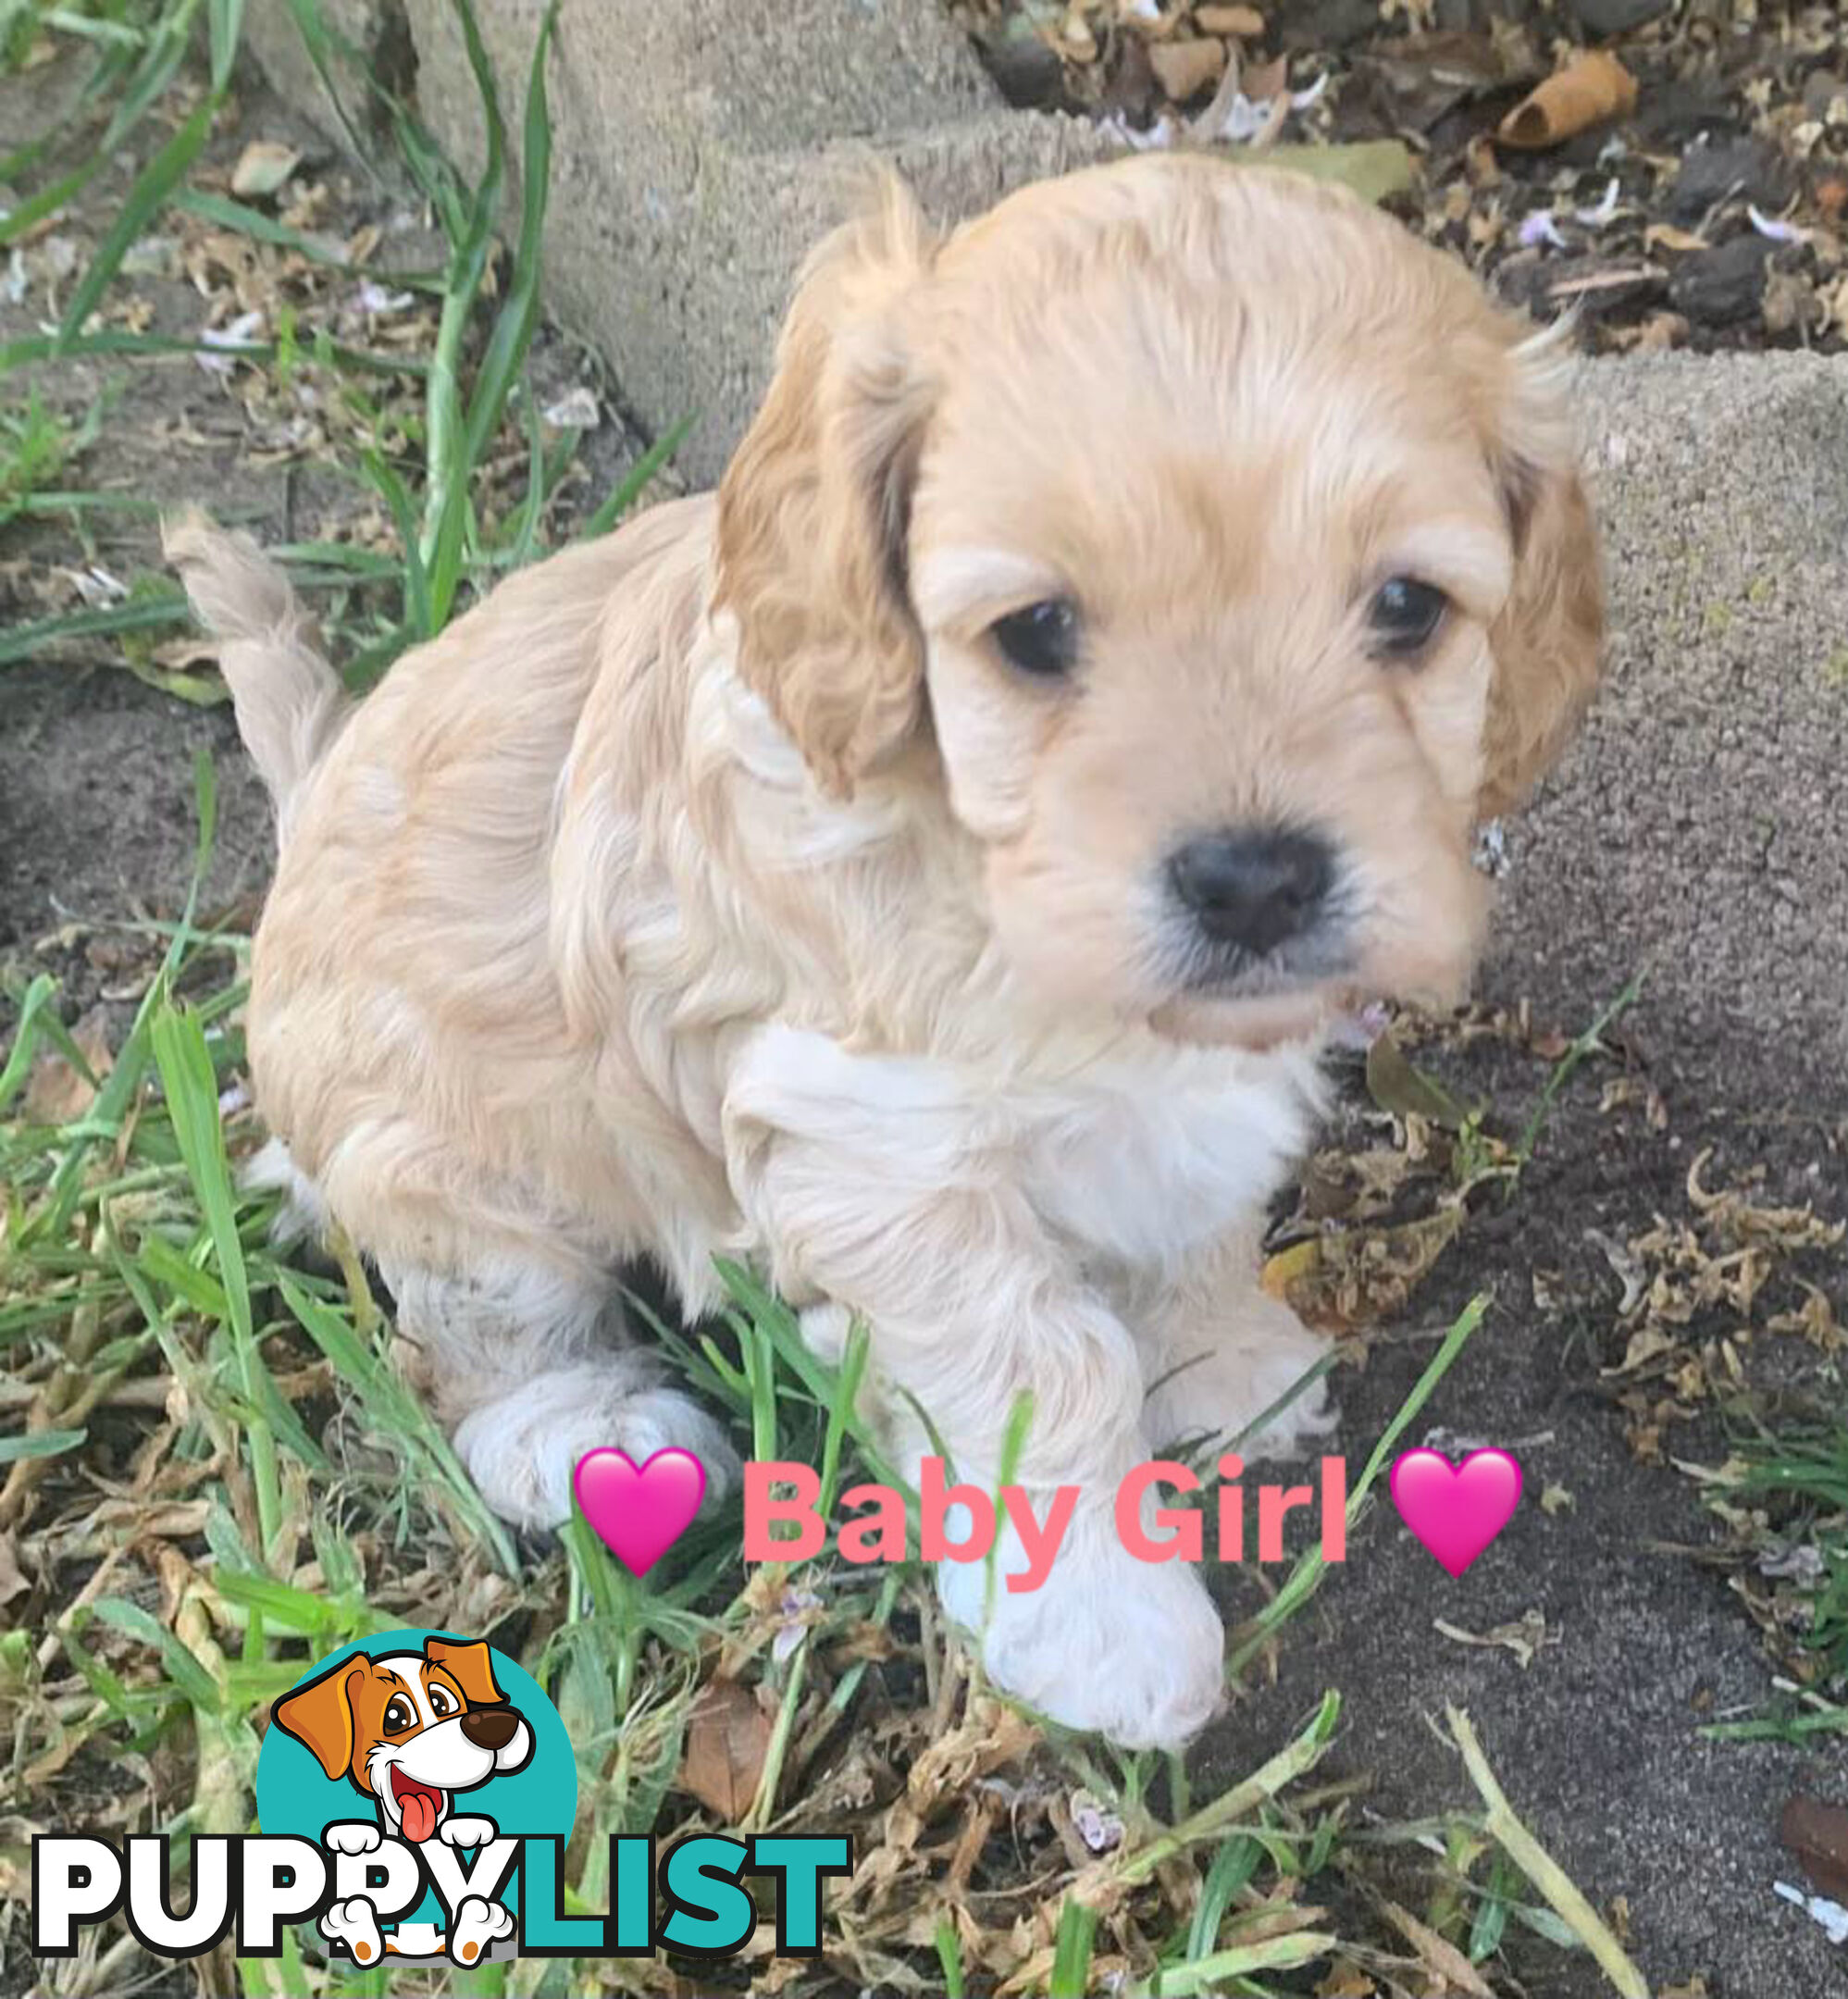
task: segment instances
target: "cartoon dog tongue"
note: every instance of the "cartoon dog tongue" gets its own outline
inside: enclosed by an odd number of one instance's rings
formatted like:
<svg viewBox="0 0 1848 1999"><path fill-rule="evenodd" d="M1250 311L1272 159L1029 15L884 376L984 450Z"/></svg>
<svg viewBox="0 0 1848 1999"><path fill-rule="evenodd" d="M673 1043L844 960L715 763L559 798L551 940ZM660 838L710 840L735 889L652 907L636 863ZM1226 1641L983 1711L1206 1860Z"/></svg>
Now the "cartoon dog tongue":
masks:
<svg viewBox="0 0 1848 1999"><path fill-rule="evenodd" d="M393 1790L402 1816L401 1823L403 1837L414 1843L420 1843L429 1838L436 1829L441 1794L394 1769L392 1774Z"/></svg>

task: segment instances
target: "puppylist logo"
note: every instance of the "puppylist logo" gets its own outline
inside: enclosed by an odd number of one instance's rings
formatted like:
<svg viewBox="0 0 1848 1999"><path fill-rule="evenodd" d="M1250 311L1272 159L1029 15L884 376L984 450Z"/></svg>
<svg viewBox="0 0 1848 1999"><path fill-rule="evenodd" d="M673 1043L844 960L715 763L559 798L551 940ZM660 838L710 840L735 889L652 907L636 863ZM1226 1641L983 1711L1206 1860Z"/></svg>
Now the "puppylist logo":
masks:
<svg viewBox="0 0 1848 1999"><path fill-rule="evenodd" d="M273 1705L255 1774L260 1834L191 1840L192 1906L177 1916L168 1835L130 1836L122 1844L86 1835L43 1835L32 1842L33 1943L43 1957L74 1956L80 1930L121 1913L131 1933L147 1950L175 1957L196 1956L233 1934L237 1956L279 1956L284 1925L312 1921L335 1963L473 1966L515 1956L733 1956L753 1936L759 1914L743 1875L774 1877L777 1954L818 1956L823 1880L850 1871L848 1837L688 1835L657 1856L651 1835L610 1838L611 1914L564 1914L564 1851L577 1815L577 1765L563 1721L537 1682L513 1660L483 1642L429 1631L397 1631L343 1649L319 1663Z"/></svg>

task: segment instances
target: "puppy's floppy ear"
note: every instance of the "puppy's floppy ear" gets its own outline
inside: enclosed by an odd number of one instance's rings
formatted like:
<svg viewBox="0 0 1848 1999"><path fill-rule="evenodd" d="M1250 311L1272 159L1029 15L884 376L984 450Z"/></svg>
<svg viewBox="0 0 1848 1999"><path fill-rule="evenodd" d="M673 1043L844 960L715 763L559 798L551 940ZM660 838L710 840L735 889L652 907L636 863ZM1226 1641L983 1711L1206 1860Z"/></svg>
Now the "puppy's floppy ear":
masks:
<svg viewBox="0 0 1848 1999"><path fill-rule="evenodd" d="M334 1779L350 1772L354 1746L354 1728L352 1705L354 1690L366 1676L365 1663L348 1659L275 1702L270 1713L273 1723L302 1743L316 1756L328 1778Z"/></svg>
<svg viewBox="0 0 1848 1999"><path fill-rule="evenodd" d="M857 777L901 744L920 718L924 644L908 600L904 538L930 390L905 342L905 296L928 269L933 245L920 209L899 181L888 178L876 207L827 238L807 262L779 341L772 386L719 488L717 602L737 614L741 677L765 700L825 790L849 797Z"/></svg>
<svg viewBox="0 0 1848 1999"><path fill-rule="evenodd" d="M483 1642L456 1643L431 1638L426 1644L426 1656L433 1662L444 1668L455 1679L471 1707L506 1704L494 1678L490 1647Z"/></svg>
<svg viewBox="0 0 1848 1999"><path fill-rule="evenodd" d="M1512 592L1490 636L1495 667L1486 725L1480 817L1489 819L1515 806L1562 751L1591 698L1598 677L1605 627L1602 565L1593 515L1577 468L1577 448L1565 395L1572 359L1565 323L1521 342L1512 351L1515 388L1496 423L1492 455L1515 540L1516 570Z"/></svg>

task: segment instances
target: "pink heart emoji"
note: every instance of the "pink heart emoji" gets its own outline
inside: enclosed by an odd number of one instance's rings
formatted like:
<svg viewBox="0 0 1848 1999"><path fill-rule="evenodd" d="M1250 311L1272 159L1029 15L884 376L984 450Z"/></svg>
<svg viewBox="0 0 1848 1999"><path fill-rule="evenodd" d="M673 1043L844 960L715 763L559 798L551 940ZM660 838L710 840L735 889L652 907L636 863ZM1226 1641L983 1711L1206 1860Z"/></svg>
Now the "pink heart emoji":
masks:
<svg viewBox="0 0 1848 1999"><path fill-rule="evenodd" d="M601 1446L587 1453L576 1465L574 1484L577 1503L588 1523L633 1573L639 1578L679 1539L695 1517L704 1493L706 1477L701 1460L680 1446L657 1449L639 1470L624 1450Z"/></svg>
<svg viewBox="0 0 1848 1999"><path fill-rule="evenodd" d="M1435 1449L1419 1448L1400 1454L1390 1472L1390 1495L1410 1532L1453 1577L1459 1577L1500 1533L1517 1509L1522 1490L1521 1469L1507 1452L1494 1447L1473 1450L1458 1467Z"/></svg>

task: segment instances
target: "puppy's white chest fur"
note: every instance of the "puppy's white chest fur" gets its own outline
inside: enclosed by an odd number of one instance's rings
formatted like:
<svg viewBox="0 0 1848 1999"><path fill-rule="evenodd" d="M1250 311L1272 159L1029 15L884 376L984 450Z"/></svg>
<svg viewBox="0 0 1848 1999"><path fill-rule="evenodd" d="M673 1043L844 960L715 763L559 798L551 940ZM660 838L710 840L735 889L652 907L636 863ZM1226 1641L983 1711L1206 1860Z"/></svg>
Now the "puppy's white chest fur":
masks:
<svg viewBox="0 0 1848 1999"><path fill-rule="evenodd" d="M859 1052L824 1034L776 1024L757 1031L741 1052L725 1094L733 1167L749 1211L758 1137L779 1131L815 1144L829 1163L810 1196L826 1209L872 1201L892 1189L894 1208L939 1189L988 1187L998 1198L1023 1198L1045 1226L1082 1254L1131 1268L1165 1271L1255 1214L1306 1143L1320 1104L1317 1050L1308 1043L1265 1053L1182 1047L1143 1032L1041 1039L1033 1049L961 1057Z"/></svg>
<svg viewBox="0 0 1848 1999"><path fill-rule="evenodd" d="M1320 1096L1315 1053L1308 1047L1261 1054L1141 1043L1064 1084L1022 1093L1023 1189L1047 1222L1079 1246L1130 1267L1168 1267L1259 1210L1307 1141Z"/></svg>

